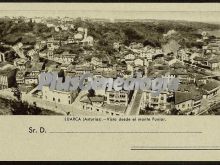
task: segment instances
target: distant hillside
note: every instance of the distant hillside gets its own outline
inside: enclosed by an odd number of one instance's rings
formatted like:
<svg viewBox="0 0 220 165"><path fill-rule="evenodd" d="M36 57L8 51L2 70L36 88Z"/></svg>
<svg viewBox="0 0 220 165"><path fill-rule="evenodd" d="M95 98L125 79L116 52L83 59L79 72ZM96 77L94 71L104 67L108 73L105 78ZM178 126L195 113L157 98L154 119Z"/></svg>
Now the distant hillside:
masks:
<svg viewBox="0 0 220 165"><path fill-rule="evenodd" d="M158 46L160 47L168 41L164 40L163 34L168 32L170 30L176 30L178 35L174 36L173 35L174 39L178 41L181 46L185 47L189 47L198 46L196 42L197 37L198 38L202 36L197 32L206 31L211 31L215 30L220 29L220 25L214 24L194 22L180 21L158 21L158 20L147 22L120 22L112 23L108 22L102 23L95 23L88 20L86 21L79 21L75 23L81 26L88 26L89 34L93 36L98 42L97 46L101 49L107 50L109 53L114 42L120 42L128 46L132 42L140 42L145 45Z"/></svg>
<svg viewBox="0 0 220 165"><path fill-rule="evenodd" d="M95 22L91 20L86 20L76 19L73 23L76 27L80 27L80 26L88 28L88 34L94 37L95 41L96 41L95 48L105 51L109 54L113 53L112 52L112 44L115 42L120 42L128 46L132 42L140 42L146 45L150 45L160 47L168 41L164 40L163 34L167 33L170 30L175 30L177 33L177 35L173 35L173 39L177 40L181 46L188 47L197 46L196 39L200 37L199 31L211 31L220 29L220 25L216 24L202 23L197 22L177 21L172 21L154 20L143 22L117 22L113 23L109 22ZM22 22L16 23L9 19L5 19L1 18L0 21L0 40L10 44L20 41L26 44L34 44L36 40L36 37L40 37L45 38L52 35L56 33L53 28L48 28L45 24L35 23L30 22L28 23ZM68 32L67 34L60 34L64 35L68 36Z"/></svg>
<svg viewBox="0 0 220 165"><path fill-rule="evenodd" d="M14 44L18 42L22 42L25 44L33 44L36 42L36 38L39 37L44 37L44 35L50 35L55 31L51 28L48 28L45 24L37 23L30 22L26 23L24 21L20 21L19 23L14 22L13 20L9 19L0 18L0 40L1 40L8 44Z"/></svg>

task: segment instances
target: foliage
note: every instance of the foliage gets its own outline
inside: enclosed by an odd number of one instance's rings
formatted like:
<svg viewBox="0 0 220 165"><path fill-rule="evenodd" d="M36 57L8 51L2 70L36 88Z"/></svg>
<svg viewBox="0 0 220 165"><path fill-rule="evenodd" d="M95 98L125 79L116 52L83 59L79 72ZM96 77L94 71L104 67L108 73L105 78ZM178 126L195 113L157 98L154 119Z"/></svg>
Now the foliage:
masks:
<svg viewBox="0 0 220 165"><path fill-rule="evenodd" d="M11 110L14 116L15 115L39 115L41 112L42 111L41 108L37 107L36 104L36 102L34 105L30 105L26 102L18 101L12 101L11 99L10 104Z"/></svg>
<svg viewBox="0 0 220 165"><path fill-rule="evenodd" d="M127 46L133 42L141 42L144 46L149 45L155 47L160 47L164 44L166 44L168 40L164 38L163 34L165 34L172 29L178 33L172 35L169 39L175 40L183 47L196 47L201 48L201 43L197 43L196 39L201 37L200 32L205 30L207 31L219 29L220 26L215 24L202 23L198 22L174 21L170 21L154 20L143 22L101 22L97 22L90 20L83 20L80 18L76 18L73 23L77 29L79 27L83 27L88 29L88 35L92 36L95 41L94 45L94 49L106 52L100 55L104 59L106 55L111 56L115 54L115 52L113 49L113 43L118 42L126 45ZM14 44L20 42L27 44L33 45L38 37L45 39L53 35L57 35L53 27L49 28L45 24L41 23L29 22L24 22L22 19L18 22L13 21L12 19L6 18L0 18L0 40L1 40L8 44ZM61 32L60 35L67 37L76 30L71 30L67 32ZM81 53L83 50L73 48L72 53ZM92 48L86 47L85 50L89 50Z"/></svg>
<svg viewBox="0 0 220 165"><path fill-rule="evenodd" d="M95 95L95 90L91 88L91 89L88 90L88 95L86 96L90 97L94 97Z"/></svg>

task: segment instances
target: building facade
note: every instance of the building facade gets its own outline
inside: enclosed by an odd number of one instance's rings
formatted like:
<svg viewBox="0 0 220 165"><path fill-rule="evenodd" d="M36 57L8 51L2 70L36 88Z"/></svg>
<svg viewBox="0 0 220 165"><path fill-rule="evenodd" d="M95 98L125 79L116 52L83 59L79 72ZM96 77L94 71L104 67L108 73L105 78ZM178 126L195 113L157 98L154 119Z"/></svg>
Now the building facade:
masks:
<svg viewBox="0 0 220 165"><path fill-rule="evenodd" d="M52 102L59 104L69 105L73 103L73 102L77 96L77 93L75 92L69 92L54 90L50 90L48 86L44 86L42 89L42 96L44 100Z"/></svg>

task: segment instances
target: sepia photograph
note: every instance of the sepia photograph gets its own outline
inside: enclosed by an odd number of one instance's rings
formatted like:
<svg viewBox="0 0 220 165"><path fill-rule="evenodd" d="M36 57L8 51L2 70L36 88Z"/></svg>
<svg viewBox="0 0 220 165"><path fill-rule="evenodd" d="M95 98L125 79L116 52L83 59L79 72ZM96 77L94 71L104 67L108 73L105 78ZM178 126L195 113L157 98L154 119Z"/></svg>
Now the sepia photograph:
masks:
<svg viewBox="0 0 220 165"><path fill-rule="evenodd" d="M5 8L0 12L0 115L59 115L82 116L110 116L179 115L220 115L220 108L220 11L190 10L183 11L173 10L146 10L136 7L132 8L120 7L114 9L115 3L112 8L102 8L100 4L93 8L91 4L80 4L82 8L65 9L41 10L40 8L31 10L26 9L12 10Z"/></svg>
<svg viewBox="0 0 220 165"><path fill-rule="evenodd" d="M50 3L41 2L21 3L10 2L12 3L0 3L0 140L0 160L5 161L11 160L16 161L50 161L135 161L140 165L145 161L214 161L219 160L220 150L219 138L220 88L220 3L214 3L101 3L64 3L60 2ZM116 164L110 162L104 164Z"/></svg>

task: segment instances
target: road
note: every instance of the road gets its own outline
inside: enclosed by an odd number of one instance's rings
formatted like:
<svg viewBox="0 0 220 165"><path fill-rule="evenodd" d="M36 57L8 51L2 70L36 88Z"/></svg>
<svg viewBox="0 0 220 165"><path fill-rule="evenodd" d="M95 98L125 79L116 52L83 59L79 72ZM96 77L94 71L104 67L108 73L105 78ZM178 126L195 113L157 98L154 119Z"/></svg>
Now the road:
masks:
<svg viewBox="0 0 220 165"><path fill-rule="evenodd" d="M135 90L133 96L132 95L132 100L129 106L126 111L126 115L139 115L140 109L141 100L143 92L144 91L138 90L140 91Z"/></svg>
<svg viewBox="0 0 220 165"><path fill-rule="evenodd" d="M210 108L210 104L208 100L206 99L202 99L201 103L201 107L199 111L196 115L200 115L204 113Z"/></svg>

